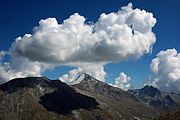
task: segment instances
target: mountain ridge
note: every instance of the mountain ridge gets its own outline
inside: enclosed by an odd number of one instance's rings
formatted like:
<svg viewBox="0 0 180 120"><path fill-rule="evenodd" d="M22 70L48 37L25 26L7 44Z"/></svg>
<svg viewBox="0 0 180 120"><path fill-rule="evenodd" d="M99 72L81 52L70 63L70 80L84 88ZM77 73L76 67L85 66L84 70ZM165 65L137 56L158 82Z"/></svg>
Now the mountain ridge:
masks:
<svg viewBox="0 0 180 120"><path fill-rule="evenodd" d="M146 103L151 106L156 107L157 107L172 109L180 108L180 106L173 100L169 94L166 95L157 88L154 87L150 85L151 86L147 85L143 87L144 88L132 90L128 90L128 92L133 94L140 100Z"/></svg>
<svg viewBox="0 0 180 120"><path fill-rule="evenodd" d="M112 120L110 119L117 120L123 119L126 120L132 119L133 120L146 120L153 119L164 111L153 107L148 105L142 101L135 95L132 93L109 85L103 82L96 79L88 74L84 74L85 76L78 84L68 85L64 83L59 80L51 80L45 77L38 77L18 78L11 80L8 82L0 85L0 119L2 120L19 119L17 120L29 119L48 120L53 118L55 120L61 120L65 119L70 120ZM169 96L166 100L171 100Z"/></svg>

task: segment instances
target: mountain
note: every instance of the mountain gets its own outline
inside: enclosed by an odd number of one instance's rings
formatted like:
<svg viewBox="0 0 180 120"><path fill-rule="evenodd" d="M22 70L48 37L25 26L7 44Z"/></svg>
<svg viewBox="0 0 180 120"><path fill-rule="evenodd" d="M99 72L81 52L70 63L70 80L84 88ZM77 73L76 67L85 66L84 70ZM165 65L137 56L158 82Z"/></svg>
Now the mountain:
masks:
<svg viewBox="0 0 180 120"><path fill-rule="evenodd" d="M72 85L68 85L64 83L59 80L50 80L45 77L38 77L18 78L11 80L8 82L0 85L0 120L30 120L34 119L41 120L104 120L150 120L155 118L165 110L160 110L148 105L137 97L134 93L125 91L121 89L111 86L105 83L98 80L87 74L82 74L77 80L77 84ZM172 102L169 96L165 101Z"/></svg>
<svg viewBox="0 0 180 120"><path fill-rule="evenodd" d="M169 94L164 92L162 92L158 89L152 86L146 85L146 86L140 89L130 90L128 90L128 92L133 94L140 100L149 105L153 107L163 108L167 110L176 109L180 108L179 104L177 103L179 102L175 103L177 102L172 98L170 92ZM174 96L178 96L180 97L179 95L175 95L174 93ZM180 100L176 100L178 101Z"/></svg>
<svg viewBox="0 0 180 120"><path fill-rule="evenodd" d="M123 90L109 85L104 82L100 81L89 75L85 73L83 76L84 76L84 77L79 84L72 85L76 88L76 89L81 90L88 92L93 93L96 95L96 94L103 95L103 96L108 98L109 99L117 100L128 99L138 102L139 102L137 98L132 94L130 94L127 92Z"/></svg>
<svg viewBox="0 0 180 120"><path fill-rule="evenodd" d="M3 120L29 120L36 119L41 120L52 119L52 118L56 120L63 119L75 119L75 117L70 113L74 110L81 109L88 110L97 108L98 104L98 102L93 98L76 92L73 88L58 80L54 80L52 81L46 78L41 78L34 77L30 78L18 78L10 81L0 86L0 119Z"/></svg>

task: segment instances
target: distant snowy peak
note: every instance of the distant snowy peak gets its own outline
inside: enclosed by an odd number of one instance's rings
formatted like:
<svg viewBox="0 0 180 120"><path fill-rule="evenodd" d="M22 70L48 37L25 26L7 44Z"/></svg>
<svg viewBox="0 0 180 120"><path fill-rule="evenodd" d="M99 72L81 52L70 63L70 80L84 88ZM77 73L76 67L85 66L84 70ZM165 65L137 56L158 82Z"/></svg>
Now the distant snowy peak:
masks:
<svg viewBox="0 0 180 120"><path fill-rule="evenodd" d="M85 73L82 73L82 74L78 76L76 80L71 83L73 84L78 84L83 80L85 79Z"/></svg>

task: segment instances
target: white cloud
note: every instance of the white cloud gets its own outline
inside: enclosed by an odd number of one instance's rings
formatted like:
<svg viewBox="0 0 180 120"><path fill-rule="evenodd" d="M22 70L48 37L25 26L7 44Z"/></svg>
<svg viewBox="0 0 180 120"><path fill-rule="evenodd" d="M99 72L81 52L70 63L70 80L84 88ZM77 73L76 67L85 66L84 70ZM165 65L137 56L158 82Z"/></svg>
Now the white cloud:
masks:
<svg viewBox="0 0 180 120"><path fill-rule="evenodd" d="M2 59L7 53L6 51L0 51L0 61L1 63Z"/></svg>
<svg viewBox="0 0 180 120"><path fill-rule="evenodd" d="M151 64L150 66L152 71L155 75L155 77L150 79L150 83L158 87L163 90L168 91L170 91L180 93L180 60L180 53L179 53L174 49L168 49L165 51L160 51L157 55L157 57L153 59Z"/></svg>
<svg viewBox="0 0 180 120"><path fill-rule="evenodd" d="M54 66L52 65L36 62L31 62L27 59L23 58L13 58L13 61L9 62L11 63L6 62L4 63L0 63L0 83L3 83L14 78L28 77L37 76L41 76L41 73L48 69L52 68Z"/></svg>
<svg viewBox="0 0 180 120"><path fill-rule="evenodd" d="M85 71L90 73L99 79L104 80L105 74L103 66L108 63L122 61L130 58L134 59L138 58L147 53L151 53L152 47L156 40L155 36L152 30L156 22L156 20L151 13L138 9L133 9L131 3L117 12L113 12L108 14L102 13L99 18L97 22L90 24L87 22L85 17L80 15L76 13L72 15L61 23L58 23L55 18L48 18L44 20L39 20L39 25L34 28L32 34L26 34L22 37L18 37L13 43L10 48L9 54L11 55L10 67L12 71L15 71L15 74L19 72L26 73L21 76L30 75L40 75L44 71L55 66L65 65L74 66L77 68L81 67Z"/></svg>
<svg viewBox="0 0 180 120"><path fill-rule="evenodd" d="M124 90L127 90L132 87L130 83L128 82L132 79L130 77L125 74L125 73L122 72L118 75L120 76L116 78L114 84L111 84L114 86L120 88Z"/></svg>
<svg viewBox="0 0 180 120"><path fill-rule="evenodd" d="M46 63L40 62L29 61L28 59L20 56L19 57L15 56L17 55L11 54L11 60L8 62L4 62L0 61L0 84L5 82L14 78L28 77L37 76L41 76L41 73L47 70L47 69L51 69L55 66L54 65ZM9 53L5 51L3 51L3 56L5 55L9 55Z"/></svg>
<svg viewBox="0 0 180 120"><path fill-rule="evenodd" d="M152 27L155 25L156 21L152 14L140 9L131 9L132 5L130 4L126 7L124 7L116 13L114 12L108 14L102 13L100 17L96 23L90 25L85 22L86 18L76 13L67 18L63 23L59 24L55 18L50 18L43 20L39 21L39 26L35 27L33 34L26 34L25 36L17 38L13 44L10 51L14 54L25 57L32 61L48 62L52 63L56 63L81 62L102 62L106 61L110 62L115 61L121 61L125 59L139 57L146 53L149 53L153 44L155 43L155 37L152 31Z"/></svg>
<svg viewBox="0 0 180 120"><path fill-rule="evenodd" d="M36 71L36 68L33 73L32 70L30 74L29 71L24 70L26 71L20 71L12 70L10 66L9 67L9 63L5 63L5 64L0 66L0 71L1 75L0 76L0 81L1 79L0 83L3 83L7 81L8 80L15 78L25 77L30 76L39 76L38 71Z"/></svg>

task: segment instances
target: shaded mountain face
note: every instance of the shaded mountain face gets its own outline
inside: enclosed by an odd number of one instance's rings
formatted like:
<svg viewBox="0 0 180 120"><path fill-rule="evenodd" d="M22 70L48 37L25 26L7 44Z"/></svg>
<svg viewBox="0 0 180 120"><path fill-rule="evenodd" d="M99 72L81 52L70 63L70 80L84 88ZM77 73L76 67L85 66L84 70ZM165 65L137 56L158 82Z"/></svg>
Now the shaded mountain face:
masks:
<svg viewBox="0 0 180 120"><path fill-rule="evenodd" d="M151 106L156 107L166 108L167 110L170 109L175 109L177 108L178 110L179 106L179 105L172 99L170 95L166 94L166 95L162 92L156 88L155 87L146 85L146 86L140 89L130 90L128 90L128 92L134 94L137 98L145 103L146 103Z"/></svg>
<svg viewBox="0 0 180 120"><path fill-rule="evenodd" d="M155 97L161 95L161 92L156 88L155 87L146 85L146 86L139 90L139 95L142 95L143 97L143 95L151 97Z"/></svg>
<svg viewBox="0 0 180 120"><path fill-rule="evenodd" d="M96 109L98 105L97 101L93 98L76 92L73 88L58 80L52 80L54 81L49 80L46 78L38 78L32 77L34 78L25 78L15 79L8 82L0 86L0 96L1 94L0 101L0 119L3 120L7 120L11 118L16 119L40 119L45 119L43 118L47 116L41 114L46 113L51 113L50 117L51 116L58 119L58 114L60 115L64 115L71 114L71 111L81 109L89 110L92 109ZM63 116L59 116L60 118Z"/></svg>
<svg viewBox="0 0 180 120"><path fill-rule="evenodd" d="M77 79L77 84L71 86L64 83L58 80L50 80L44 77L38 77L20 78L14 79L4 84L0 85L0 120L30 120L34 119L43 120L51 120L49 119L58 120L113 120L148 120L153 119L163 111L155 108L148 105L143 101L137 97L138 92L134 93L136 91L127 92L122 90L118 88L113 87L105 83L98 80L87 74L84 74ZM161 95L161 93L153 88L151 92L146 88L140 93L142 96L155 97ZM168 105L172 103L173 101L170 96L166 96L163 100Z"/></svg>

